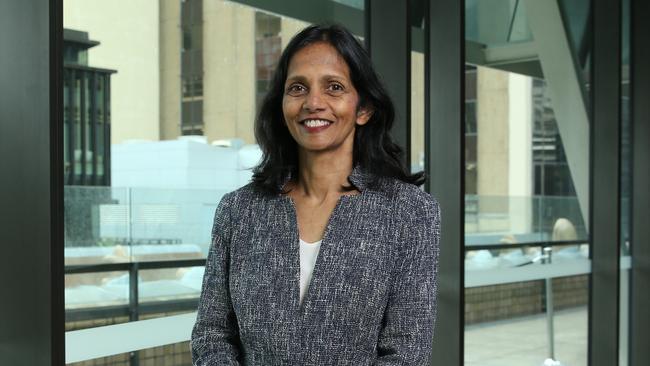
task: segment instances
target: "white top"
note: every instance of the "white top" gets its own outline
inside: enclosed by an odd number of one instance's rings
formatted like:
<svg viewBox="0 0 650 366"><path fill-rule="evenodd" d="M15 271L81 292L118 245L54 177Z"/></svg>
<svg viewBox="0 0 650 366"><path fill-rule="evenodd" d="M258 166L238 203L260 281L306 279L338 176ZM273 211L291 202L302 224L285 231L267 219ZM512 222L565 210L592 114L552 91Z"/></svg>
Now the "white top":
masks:
<svg viewBox="0 0 650 366"><path fill-rule="evenodd" d="M322 240L312 243L308 243L299 238L300 244L300 304L301 304L306 293L310 282Z"/></svg>

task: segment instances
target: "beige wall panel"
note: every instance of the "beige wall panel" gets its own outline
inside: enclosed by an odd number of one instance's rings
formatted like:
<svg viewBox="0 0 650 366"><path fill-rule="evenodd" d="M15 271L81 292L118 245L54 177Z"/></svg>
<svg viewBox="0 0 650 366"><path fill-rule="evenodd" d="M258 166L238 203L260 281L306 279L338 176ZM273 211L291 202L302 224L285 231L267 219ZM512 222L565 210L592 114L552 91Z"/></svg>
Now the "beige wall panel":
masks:
<svg viewBox="0 0 650 366"><path fill-rule="evenodd" d="M281 33L280 31L282 49L284 50L291 39L295 35L310 24L310 23L286 17L282 17L281 20Z"/></svg>
<svg viewBox="0 0 650 366"><path fill-rule="evenodd" d="M210 142L217 139L242 138L248 143L253 143L253 125L255 114L255 66L254 9L223 1L205 0L203 4L204 14L204 25L203 29L204 41L204 112L205 134Z"/></svg>
<svg viewBox="0 0 650 366"><path fill-rule="evenodd" d="M65 28L88 32L91 39L102 43L89 50L89 66L113 69L119 71L111 77L111 142L115 144L130 139L139 139L158 140L160 135L159 124L159 16L158 1L146 0L65 0L63 4Z"/></svg>
<svg viewBox="0 0 650 366"><path fill-rule="evenodd" d="M236 137L243 139L246 143L250 144L255 143L254 132L254 122L256 115L256 74L255 35L255 13L251 8L242 6L235 6L235 16L237 28L234 41L236 46L237 64L235 79L234 81L237 85L235 97L237 115L236 116Z"/></svg>
<svg viewBox="0 0 650 366"><path fill-rule="evenodd" d="M533 183L532 146L533 109L532 100L532 78L520 74L510 73L509 78L508 92L509 96L509 172L509 195L528 197L532 195Z"/></svg>
<svg viewBox="0 0 650 366"><path fill-rule="evenodd" d="M532 78L520 74L510 73L508 89L509 99L509 193L511 197L509 206L511 232L519 233L532 232L532 220L533 202L531 198L533 191L532 139L533 114L532 95Z"/></svg>
<svg viewBox="0 0 650 366"><path fill-rule="evenodd" d="M494 69L477 67L477 130L478 134L477 149L477 195L482 196L508 196L509 192L509 112L508 73ZM482 198L480 205L480 212L507 212L507 201L503 199Z"/></svg>
<svg viewBox="0 0 650 366"><path fill-rule="evenodd" d="M424 95L424 54L417 52L411 52L411 71L412 75L411 82L411 156L410 160L412 165L419 165L421 157L424 153Z"/></svg>
<svg viewBox="0 0 650 366"><path fill-rule="evenodd" d="M170 140L175 139L180 135L181 109L181 36L180 1L159 0L160 12L160 22L159 26L160 38L160 126L161 140Z"/></svg>

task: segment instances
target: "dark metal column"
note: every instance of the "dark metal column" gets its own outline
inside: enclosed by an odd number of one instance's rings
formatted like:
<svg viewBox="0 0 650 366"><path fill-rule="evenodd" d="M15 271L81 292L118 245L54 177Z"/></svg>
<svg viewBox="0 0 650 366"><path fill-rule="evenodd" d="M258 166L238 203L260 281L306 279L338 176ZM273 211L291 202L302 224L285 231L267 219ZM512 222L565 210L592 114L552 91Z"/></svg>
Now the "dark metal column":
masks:
<svg viewBox="0 0 650 366"><path fill-rule="evenodd" d="M110 105L111 101L110 98L111 89L110 82L110 76L106 74L105 79L105 83L106 87L104 93L104 139L105 153L103 158L104 180L104 185L111 186L111 109Z"/></svg>
<svg viewBox="0 0 650 366"><path fill-rule="evenodd" d="M49 116L47 120L49 128L49 179L44 177L45 181L49 182L50 190L49 212L50 232L49 249L50 261L49 276L51 303L50 321L52 325L50 333L51 354L49 355L52 365L60 365L65 363L65 306L64 283L64 192L63 151L65 147L63 141L63 70L63 0L51 0L47 2L43 0L41 4L49 3L49 19ZM47 201L38 203L47 205Z"/></svg>
<svg viewBox="0 0 650 366"><path fill-rule="evenodd" d="M405 166L410 168L411 114L411 49L408 1L380 0L366 0L365 4L366 28L366 35L365 42L375 68L388 91L395 105L396 117L391 133L394 141L402 148L404 153L403 160Z"/></svg>
<svg viewBox="0 0 650 366"><path fill-rule="evenodd" d="M432 365L463 365L464 313L464 154L464 44L464 2L455 0L427 0L427 9L425 23L425 168L428 178L425 188L440 201L442 220L442 233L439 272L438 316L433 345L433 354Z"/></svg>
<svg viewBox="0 0 650 366"><path fill-rule="evenodd" d="M80 86L80 103L79 112L80 134L80 154L81 176L78 184L83 185L89 185L89 173L87 170L87 152L89 149L86 129L89 128L88 123L87 114L88 106L86 102L86 95L89 91L87 87L88 85L88 72L84 70L79 72Z"/></svg>
<svg viewBox="0 0 650 366"><path fill-rule="evenodd" d="M129 271L129 321L138 321L139 319L139 263L131 263ZM129 362L130 366L139 366L140 355L139 351L134 351L129 353ZM132 244L129 245L133 248Z"/></svg>
<svg viewBox="0 0 650 366"><path fill-rule="evenodd" d="M60 0L2 0L0 4L0 42L3 52L0 62L0 164L2 171L0 179L0 228L3 253L0 257L0 276L3 280L2 297L0 301L0 365L64 365L63 244L63 165L62 142L63 94L62 73L62 5Z"/></svg>
<svg viewBox="0 0 650 366"><path fill-rule="evenodd" d="M588 365L596 366L618 366L619 354L619 295L620 231L620 183L620 89L621 7L620 0L593 0L593 53L591 74L592 86L591 165L590 214L592 271L590 280Z"/></svg>
<svg viewBox="0 0 650 366"><path fill-rule="evenodd" d="M97 157L98 153L97 134L98 123L97 122L97 80L98 76L96 71L91 71L89 74L89 85L88 92L90 96L90 120L88 124L90 129L90 138L89 142L91 146L87 147L89 151L92 151L91 164L92 168L90 174L89 184L94 186L102 184L98 180L98 164Z"/></svg>
<svg viewBox="0 0 650 366"><path fill-rule="evenodd" d="M67 117L66 117L68 125L67 127L69 132L68 139L68 143L69 161L70 167L67 180L66 180L65 184L72 185L76 184L75 179L75 139L76 133L75 128L74 109L77 107L75 103L74 92L76 74L76 70L72 69L69 69L67 74L68 92L68 106Z"/></svg>
<svg viewBox="0 0 650 366"><path fill-rule="evenodd" d="M68 70L65 83L68 83L68 104L66 113L66 117L64 117L64 123L67 123L68 139L67 147L63 146L68 149L68 159L69 169L64 184L72 185L74 181L74 171L75 167L74 160L74 125L73 120L75 103L74 105L74 95L73 91L74 86L75 70Z"/></svg>
<svg viewBox="0 0 650 366"><path fill-rule="evenodd" d="M649 220L650 214L650 80L650 47L648 47L648 34L650 34L650 3L646 0L632 0L631 7L631 47L631 67L632 139L633 170L632 187L632 220L631 251L632 255L630 313L630 366L641 366L650 364L650 348L647 343L650 336L650 226Z"/></svg>

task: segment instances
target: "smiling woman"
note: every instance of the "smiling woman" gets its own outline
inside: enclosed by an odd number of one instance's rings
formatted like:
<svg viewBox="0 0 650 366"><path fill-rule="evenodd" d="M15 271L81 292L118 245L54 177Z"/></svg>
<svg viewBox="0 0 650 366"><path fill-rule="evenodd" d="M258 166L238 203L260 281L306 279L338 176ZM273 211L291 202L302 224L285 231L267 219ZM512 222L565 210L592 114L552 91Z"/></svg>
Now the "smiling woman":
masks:
<svg viewBox="0 0 650 366"><path fill-rule="evenodd" d="M337 25L315 25L304 29L292 39L281 56L273 81L256 120L255 133L264 155L249 184L225 195L216 211L197 318L191 341L194 364L298 365L421 365L429 362L436 311L438 247L440 232L440 212L437 200L417 187L424 182L423 172L412 176L402 164L402 149L392 141L389 133L394 117L393 104L380 82L364 49L349 31Z"/></svg>
<svg viewBox="0 0 650 366"><path fill-rule="evenodd" d="M299 169L300 142L295 133L300 130L294 119L301 117L286 115L302 113L303 119L318 117L327 121L335 115L334 100L345 101L348 120L357 120L355 114L361 114L359 120L351 122L354 131L353 135L347 137L354 141L346 161L351 157L350 167L359 164L371 172L381 176L389 176L418 186L424 184L424 172L411 175L401 162L402 149L394 143L389 133L394 121L395 113L393 104L375 72L367 52L350 32L338 25L316 25L304 29L291 40L282 54L268 92L262 103L255 125L255 137L263 152L263 160L254 170L253 180L258 188L272 194L279 193L277 187L283 183L283 178L290 173L295 179ZM307 129L303 128L303 134L308 133Z"/></svg>
<svg viewBox="0 0 650 366"><path fill-rule="evenodd" d="M358 108L359 100L358 94L351 80L348 66L333 46L326 42L311 44L297 52L290 62L283 101L283 112L287 128L296 142L305 150L327 150L338 149L340 154L351 158L354 139L355 125L363 125L367 123L372 112L366 107Z"/></svg>

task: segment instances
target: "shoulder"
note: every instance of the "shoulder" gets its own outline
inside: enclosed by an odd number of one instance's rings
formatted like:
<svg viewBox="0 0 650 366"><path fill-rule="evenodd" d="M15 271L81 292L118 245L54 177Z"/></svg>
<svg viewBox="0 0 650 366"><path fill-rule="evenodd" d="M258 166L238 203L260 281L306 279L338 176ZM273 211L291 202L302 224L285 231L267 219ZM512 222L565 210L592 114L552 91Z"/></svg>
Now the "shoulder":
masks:
<svg viewBox="0 0 650 366"><path fill-rule="evenodd" d="M404 259L414 254L425 255L422 253L437 253L441 230L441 217L439 204L436 198L415 185L393 178L387 178L384 183L386 193L392 198L393 214L392 220L395 226L395 232L398 238L397 248L400 253L406 252Z"/></svg>
<svg viewBox="0 0 650 366"><path fill-rule="evenodd" d="M244 200L252 194L254 190L251 182L247 184L229 192L225 193L222 197L222 201L225 201L230 204L234 204L238 201Z"/></svg>
<svg viewBox="0 0 650 366"><path fill-rule="evenodd" d="M251 182L234 190L228 192L223 195L219 204L228 208L231 212L236 213L241 211L246 208L256 207L257 205L261 204L269 198L268 195L259 191L252 182Z"/></svg>
<svg viewBox="0 0 650 366"><path fill-rule="evenodd" d="M395 178L388 177L384 177L379 180L377 188L384 196L392 201L395 206L396 211L401 219L406 219L410 217L427 216L439 216L440 212L439 204L436 198L419 187L413 184L408 183Z"/></svg>

